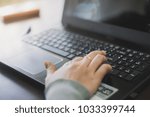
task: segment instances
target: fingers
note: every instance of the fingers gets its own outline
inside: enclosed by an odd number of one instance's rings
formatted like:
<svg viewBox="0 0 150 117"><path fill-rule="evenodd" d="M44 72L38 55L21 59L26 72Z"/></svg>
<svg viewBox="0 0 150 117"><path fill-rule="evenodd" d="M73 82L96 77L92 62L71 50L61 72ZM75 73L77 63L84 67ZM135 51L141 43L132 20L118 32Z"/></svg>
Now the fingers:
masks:
<svg viewBox="0 0 150 117"><path fill-rule="evenodd" d="M50 73L51 74L55 72L56 70L56 66L52 63L47 61L47 62L44 63L45 67L47 70L47 74Z"/></svg>
<svg viewBox="0 0 150 117"><path fill-rule="evenodd" d="M99 68L96 72L95 74L98 81L101 82L105 75L111 71L112 69L111 65L107 64L104 64L100 67Z"/></svg>
<svg viewBox="0 0 150 117"><path fill-rule="evenodd" d="M72 60L67 62L62 66L64 67L69 65L73 63L81 61L83 58L84 57L77 57Z"/></svg>
<svg viewBox="0 0 150 117"><path fill-rule="evenodd" d="M89 66L90 67L92 71L96 72L99 67L105 62L107 61L107 58L103 55L98 54L98 56L97 54L91 62Z"/></svg>
<svg viewBox="0 0 150 117"><path fill-rule="evenodd" d="M94 51L88 54L88 55L84 57L82 61L82 65L87 66L88 66L97 54L104 55L105 57L106 53L105 51Z"/></svg>
<svg viewBox="0 0 150 117"><path fill-rule="evenodd" d="M72 62L77 62L82 60L84 58L82 57L77 57L73 59Z"/></svg>

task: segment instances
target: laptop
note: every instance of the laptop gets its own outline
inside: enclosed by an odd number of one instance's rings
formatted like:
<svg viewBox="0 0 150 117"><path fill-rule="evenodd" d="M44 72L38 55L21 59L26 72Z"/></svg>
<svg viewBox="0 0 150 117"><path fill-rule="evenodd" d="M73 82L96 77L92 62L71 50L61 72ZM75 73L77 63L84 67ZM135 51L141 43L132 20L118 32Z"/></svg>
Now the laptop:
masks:
<svg viewBox="0 0 150 117"><path fill-rule="evenodd" d="M143 87L150 77L150 14L150 5L149 1L145 0L119 0L115 1L111 0L66 0L65 3L62 20L63 29L51 29L43 31L35 35L29 35L24 37L19 46L17 51L10 55L5 57L0 61L4 64L33 80L40 84L44 85L44 80L46 73L43 63L46 59L52 62L59 68L65 63L71 60L77 56L84 56L90 52L96 50L104 50L107 52L108 62L112 65L113 69L112 72L106 75L102 83L98 89L96 93L91 99L111 99L109 100L125 99L136 91L141 87Z"/></svg>

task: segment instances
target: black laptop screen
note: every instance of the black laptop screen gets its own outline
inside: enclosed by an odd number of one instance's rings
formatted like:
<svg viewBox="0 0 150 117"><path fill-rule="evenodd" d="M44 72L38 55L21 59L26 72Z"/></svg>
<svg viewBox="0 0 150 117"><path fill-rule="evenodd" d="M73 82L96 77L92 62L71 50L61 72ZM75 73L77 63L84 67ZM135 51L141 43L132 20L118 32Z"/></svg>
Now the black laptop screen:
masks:
<svg viewBox="0 0 150 117"><path fill-rule="evenodd" d="M102 23L109 24L121 27L132 29L145 32L150 32L150 4L149 0L70 0L67 10L68 11L68 15L82 19L98 23Z"/></svg>

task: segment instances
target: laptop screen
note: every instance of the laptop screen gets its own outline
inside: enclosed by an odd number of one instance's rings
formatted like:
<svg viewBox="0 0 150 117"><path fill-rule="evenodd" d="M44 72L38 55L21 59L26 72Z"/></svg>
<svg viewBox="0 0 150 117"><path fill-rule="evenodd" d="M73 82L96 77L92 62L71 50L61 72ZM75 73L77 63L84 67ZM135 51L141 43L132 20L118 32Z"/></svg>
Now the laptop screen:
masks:
<svg viewBox="0 0 150 117"><path fill-rule="evenodd" d="M149 0L66 0L65 12L64 13L65 17L66 17L70 18L67 23L73 24L78 27L83 28L83 27L87 29L93 28L96 30L100 30L99 32L111 34L118 37L124 37L125 39L125 35L128 33L128 37L127 35L126 40L129 40L135 42L135 39L133 39L135 33L141 33L141 38L138 39L139 36L137 36L136 42L142 43L139 41L144 38L148 40L145 41L149 41L150 35L150 4ZM89 28L88 26L84 26L84 22L86 24L87 21L89 25ZM119 32L118 36L115 34ZM80 24L80 26L76 25ZM96 29L94 28L99 27ZM78 23L77 21L78 18Z"/></svg>
<svg viewBox="0 0 150 117"><path fill-rule="evenodd" d="M129 28L142 31L149 32L150 32L150 10L149 8L150 6L148 2L150 0L74 0L72 1L71 2L72 6L71 4L69 15L74 15L72 16L77 17L83 19L88 20L99 23L101 22L118 26Z"/></svg>

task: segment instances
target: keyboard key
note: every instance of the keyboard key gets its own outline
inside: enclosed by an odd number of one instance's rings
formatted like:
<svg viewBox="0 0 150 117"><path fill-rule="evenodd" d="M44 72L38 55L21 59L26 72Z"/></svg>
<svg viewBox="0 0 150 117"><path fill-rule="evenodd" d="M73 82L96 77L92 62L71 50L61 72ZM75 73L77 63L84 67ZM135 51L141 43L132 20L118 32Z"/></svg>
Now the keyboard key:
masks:
<svg viewBox="0 0 150 117"><path fill-rule="evenodd" d="M131 49L127 49L127 51L129 54L132 50Z"/></svg>
<svg viewBox="0 0 150 117"><path fill-rule="evenodd" d="M131 77L135 77L141 72L135 71L129 75L133 76Z"/></svg>
<svg viewBox="0 0 150 117"><path fill-rule="evenodd" d="M134 79L134 77L130 75L129 75L123 79L130 81Z"/></svg>
<svg viewBox="0 0 150 117"><path fill-rule="evenodd" d="M133 57L136 59L138 59L142 56L137 55Z"/></svg>
<svg viewBox="0 0 150 117"><path fill-rule="evenodd" d="M120 78L125 78L128 74L124 72L122 72L117 76Z"/></svg>
<svg viewBox="0 0 150 117"><path fill-rule="evenodd" d="M60 45L58 48L61 50L63 50L65 47L66 46Z"/></svg>
<svg viewBox="0 0 150 117"><path fill-rule="evenodd" d="M124 78L129 81L134 79L136 76L140 74L140 72L134 71L134 72L130 74L126 77Z"/></svg>
<svg viewBox="0 0 150 117"><path fill-rule="evenodd" d="M124 61L127 61L128 59L129 58L125 57L121 59Z"/></svg>
<svg viewBox="0 0 150 117"><path fill-rule="evenodd" d="M43 45L42 48L55 53L65 57L65 56L69 55L69 53L61 50L47 45Z"/></svg>
<svg viewBox="0 0 150 117"><path fill-rule="evenodd" d="M118 70L122 71L126 68L124 66L120 66L119 65Z"/></svg>
<svg viewBox="0 0 150 117"><path fill-rule="evenodd" d="M66 58L71 59L75 58L77 56L84 56L92 51L97 50L105 50L107 53L108 60L107 63L111 64L113 68L111 75L113 77L119 77L127 80L131 80L135 78L140 74L144 73L145 70L149 69L150 65L150 54L148 54L123 47L113 44L105 42L77 34L65 31L53 30L49 30L44 32L43 32L33 36L30 36L24 39L25 42L33 45L47 50L55 53Z"/></svg>
<svg viewBox="0 0 150 117"><path fill-rule="evenodd" d="M141 65L141 61L136 61L135 64L137 65Z"/></svg>
<svg viewBox="0 0 150 117"><path fill-rule="evenodd" d="M69 43L66 42L61 43L61 44L65 46Z"/></svg>
<svg viewBox="0 0 150 117"><path fill-rule="evenodd" d="M134 61L134 59L127 60L131 63L135 62Z"/></svg>
<svg viewBox="0 0 150 117"><path fill-rule="evenodd" d="M75 55L77 56L79 56L83 53L81 52L76 52Z"/></svg>
<svg viewBox="0 0 150 117"><path fill-rule="evenodd" d="M140 51L139 56L143 56L145 54L141 52Z"/></svg>
<svg viewBox="0 0 150 117"><path fill-rule="evenodd" d="M69 52L70 48L66 47L63 49L63 50L67 52Z"/></svg>
<svg viewBox="0 0 150 117"><path fill-rule="evenodd" d="M59 43L58 45L57 43L52 46L56 48L59 47Z"/></svg>
<svg viewBox="0 0 150 117"><path fill-rule="evenodd" d="M148 54L147 53L146 58L150 58L150 55Z"/></svg>
<svg viewBox="0 0 150 117"><path fill-rule="evenodd" d="M133 57L133 54L131 53L127 55L130 57Z"/></svg>
<svg viewBox="0 0 150 117"><path fill-rule="evenodd" d="M124 55L126 55L126 52L118 50L117 49L117 53Z"/></svg>
<svg viewBox="0 0 150 117"><path fill-rule="evenodd" d="M133 51L133 54L137 54L138 52L137 51Z"/></svg>
<svg viewBox="0 0 150 117"><path fill-rule="evenodd" d="M67 52L74 53L77 51L73 49L71 49Z"/></svg>
<svg viewBox="0 0 150 117"><path fill-rule="evenodd" d="M128 62L123 62L122 66L123 65L127 67L131 66L130 65L130 63Z"/></svg>
<svg viewBox="0 0 150 117"><path fill-rule="evenodd" d="M71 54L67 56L68 59L72 59L76 56L73 54Z"/></svg>
<svg viewBox="0 0 150 117"><path fill-rule="evenodd" d="M131 73L132 71L132 70L128 68L129 69L125 69L126 74L127 73Z"/></svg>
<svg viewBox="0 0 150 117"><path fill-rule="evenodd" d="M111 73L113 75L117 75L121 72L119 70L113 69Z"/></svg>
<svg viewBox="0 0 150 117"><path fill-rule="evenodd" d="M143 72L141 71L143 71L150 66L149 64L143 64L139 66L136 70Z"/></svg>
<svg viewBox="0 0 150 117"><path fill-rule="evenodd" d="M130 68L135 69L137 68L137 65L134 64L130 66Z"/></svg>

